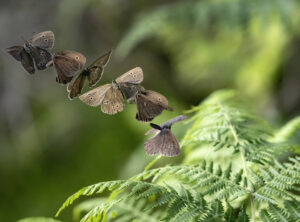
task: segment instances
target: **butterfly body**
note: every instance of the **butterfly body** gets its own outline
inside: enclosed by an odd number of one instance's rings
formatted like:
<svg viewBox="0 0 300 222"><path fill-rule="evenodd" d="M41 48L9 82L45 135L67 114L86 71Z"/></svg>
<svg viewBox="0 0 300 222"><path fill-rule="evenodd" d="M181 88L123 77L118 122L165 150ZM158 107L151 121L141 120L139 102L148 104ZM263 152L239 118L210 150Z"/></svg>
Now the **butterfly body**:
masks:
<svg viewBox="0 0 300 222"><path fill-rule="evenodd" d="M34 63L38 70L43 70L47 68L47 64L52 61L52 56L48 50L52 48L54 44L54 33L51 31L46 31L34 35L29 39L25 41L24 46L13 46L6 49L6 52L13 56L16 60L20 62L25 70L30 74L34 74L35 70Z"/></svg>

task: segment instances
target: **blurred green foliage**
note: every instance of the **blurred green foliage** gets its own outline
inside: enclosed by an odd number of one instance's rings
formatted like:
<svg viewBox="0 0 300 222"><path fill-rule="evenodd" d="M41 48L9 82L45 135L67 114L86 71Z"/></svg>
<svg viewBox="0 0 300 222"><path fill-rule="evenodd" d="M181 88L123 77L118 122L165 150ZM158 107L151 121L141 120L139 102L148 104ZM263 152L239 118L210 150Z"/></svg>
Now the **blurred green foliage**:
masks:
<svg viewBox="0 0 300 222"><path fill-rule="evenodd" d="M34 32L53 30L56 36L55 46L52 53L67 49L79 51L86 55L88 63L110 49L116 49L100 83L107 83L124 72L136 66L142 66L145 75L144 86L164 94L169 100L170 105L176 110L172 113L165 112L153 122L158 123L180 114L192 105L196 105L212 91L224 87L237 88L242 95L249 96L252 102L259 105L257 109L275 125L298 114L300 106L299 75L300 66L299 13L300 4L298 0L220 0L216 1L198 0L185 1L157 0L150 1L140 0L125 1L121 0L67 0L39 1L35 0L19 1L15 0L7 1L1 0L0 5L0 26L2 30L0 45L3 48L22 43L21 37L26 38ZM15 221L21 218L41 215L52 217L63 200L80 187L97 182L119 178L127 178L141 171L151 158L147 157L143 149L144 133L149 127L134 120L135 107L127 104L125 111L115 116L103 115L99 109L88 107L77 100L68 101L65 87L56 84L54 68L32 76L27 76L18 63L2 52L0 58L0 179L0 219L4 221ZM174 133L180 138L189 126L181 127L174 126ZM294 135L293 139L299 142L299 136ZM164 161L178 161L180 158ZM212 153L211 158L217 157Z"/></svg>

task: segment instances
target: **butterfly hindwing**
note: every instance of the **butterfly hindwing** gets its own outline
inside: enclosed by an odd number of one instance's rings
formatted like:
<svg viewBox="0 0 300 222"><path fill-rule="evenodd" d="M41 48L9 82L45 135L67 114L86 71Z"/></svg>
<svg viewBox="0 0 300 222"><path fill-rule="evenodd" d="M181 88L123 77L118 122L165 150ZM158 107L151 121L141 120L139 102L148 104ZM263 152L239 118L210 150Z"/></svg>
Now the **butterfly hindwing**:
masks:
<svg viewBox="0 0 300 222"><path fill-rule="evenodd" d="M20 55L21 59L21 63L24 69L30 74L34 74L35 72L34 63L32 58L30 54L25 51L27 50L23 49Z"/></svg>
<svg viewBox="0 0 300 222"><path fill-rule="evenodd" d="M124 108L124 101L123 96L121 92L116 85L112 84L112 86L108 89L102 102L101 107L102 112L107 113L105 114L113 115L119 112L122 112Z"/></svg>
<svg viewBox="0 0 300 222"><path fill-rule="evenodd" d="M176 138L169 129L162 129L158 134L148 140L144 143L144 148L148 155L152 155L161 154L161 155L170 157L174 156L179 155L180 151L180 148L178 142Z"/></svg>
<svg viewBox="0 0 300 222"><path fill-rule="evenodd" d="M79 95L80 95L84 85L85 80L87 76L85 74L81 73L74 79L74 81L68 84L67 90L69 93L69 97L71 100Z"/></svg>

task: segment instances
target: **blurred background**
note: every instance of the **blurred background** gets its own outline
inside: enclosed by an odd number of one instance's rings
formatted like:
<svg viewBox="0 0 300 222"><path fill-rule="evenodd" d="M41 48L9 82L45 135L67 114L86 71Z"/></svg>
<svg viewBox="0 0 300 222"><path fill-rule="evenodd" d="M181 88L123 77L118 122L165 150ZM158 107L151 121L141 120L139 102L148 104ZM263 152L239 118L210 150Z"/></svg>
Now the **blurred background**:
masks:
<svg viewBox="0 0 300 222"><path fill-rule="evenodd" d="M68 49L82 52L87 58L87 65L110 49L114 50L112 57L99 84L107 83L132 68L139 66L143 67L145 78L143 84L145 88L155 90L165 95L175 112L165 112L153 121L159 123L177 115L197 104L215 90L225 88L235 88L249 100L266 119L276 126L300 114L300 2L296 0L220 0L216 1L200 0L175 1L171 0L60 0L44 1L32 0L20 1L14 0L8 1L0 0L1 49L16 45L23 44L22 38L28 38L34 33L47 30L54 30L56 41L52 53ZM21 65L5 52L0 53L0 221L15 221L21 218L31 216L53 216L65 199L80 188L101 181L129 177L141 171L151 158L147 157L143 149L144 134L150 126L135 121L136 106L127 104L124 111L114 116L105 115L97 108L90 107L82 103L77 99L70 101L67 97L66 87L55 83L55 72L53 68L30 76L26 74ZM174 133L180 138L184 134L186 126L174 126Z"/></svg>

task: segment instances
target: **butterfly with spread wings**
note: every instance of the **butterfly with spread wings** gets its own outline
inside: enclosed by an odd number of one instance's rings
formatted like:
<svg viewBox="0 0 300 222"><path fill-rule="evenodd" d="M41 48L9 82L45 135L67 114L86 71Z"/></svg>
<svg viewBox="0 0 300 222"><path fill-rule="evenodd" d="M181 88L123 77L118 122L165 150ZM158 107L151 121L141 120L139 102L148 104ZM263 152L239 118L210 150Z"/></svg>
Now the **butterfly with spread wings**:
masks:
<svg viewBox="0 0 300 222"><path fill-rule="evenodd" d="M73 81L68 84L67 90L69 93L69 98L72 99L76 97L81 94L86 79L88 79L89 87L91 87L95 85L101 78L103 74L105 66L107 65L111 56L112 51L110 49L110 51L106 53L98 58L91 64L80 72Z"/></svg>
<svg viewBox="0 0 300 222"><path fill-rule="evenodd" d="M52 61L52 55L48 50L52 49L54 45L54 33L51 31L46 31L33 35L32 37L25 41L24 46L13 46L4 50L8 53L21 63L24 69L30 74L35 74L35 66L39 70L43 70L47 68L47 64Z"/></svg>
<svg viewBox="0 0 300 222"><path fill-rule="evenodd" d="M139 67L130 70L114 80L111 84L107 84L100 86L85 93L78 97L80 100L88 105L96 107L101 105L101 111L107 114L113 115L119 112L123 111L125 106L122 92L118 86L126 83L127 84L131 84L136 85L140 84L143 80L143 70Z"/></svg>

